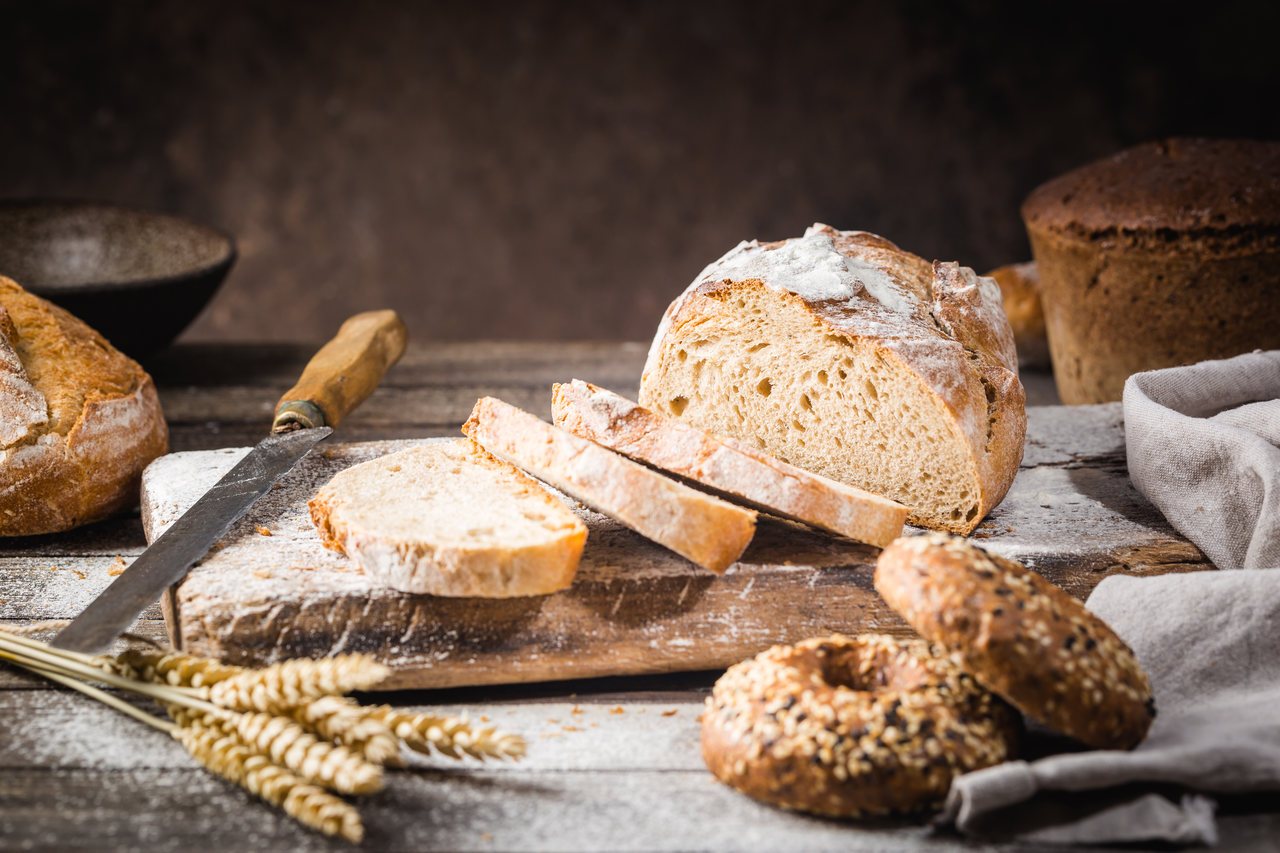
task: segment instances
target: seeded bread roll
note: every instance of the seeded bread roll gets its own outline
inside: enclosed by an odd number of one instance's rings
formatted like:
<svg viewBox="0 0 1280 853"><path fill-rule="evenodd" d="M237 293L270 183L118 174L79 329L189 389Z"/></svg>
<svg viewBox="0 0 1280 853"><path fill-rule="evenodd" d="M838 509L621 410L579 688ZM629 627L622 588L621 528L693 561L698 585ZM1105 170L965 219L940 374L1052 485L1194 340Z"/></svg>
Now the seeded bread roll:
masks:
<svg viewBox="0 0 1280 853"><path fill-rule="evenodd" d="M1017 376L1014 343L996 283L954 263L930 263L875 235L815 225L803 237L774 243L745 242L705 269L668 309L657 332L642 377L639 404L718 435L734 438L797 466L907 505L913 525L969 533L1006 494L1020 463L1025 432L1025 395Z"/></svg>
<svg viewBox="0 0 1280 853"><path fill-rule="evenodd" d="M729 439L722 440L679 421L661 416L616 394L580 380L553 386L553 420L557 426L635 459L710 488L726 498L883 548L901 534L907 513L905 506L795 467Z"/></svg>
<svg viewBox="0 0 1280 853"><path fill-rule="evenodd" d="M705 764L721 781L750 796L780 806L833 817L851 817L916 811L940 804L956 775L1001 763L1013 755L1021 726L1012 709L946 660L935 656L923 641L901 641L885 635L833 636L772 648L729 669L716 683L702 715L701 745Z"/></svg>
<svg viewBox="0 0 1280 853"><path fill-rule="evenodd" d="M465 439L415 447L348 468L334 476L308 504L312 518L326 546L350 555L373 577L400 591L442 596L499 598L548 594L571 586L587 535L586 526L569 508L534 480Z"/></svg>
<svg viewBox="0 0 1280 853"><path fill-rule="evenodd" d="M0 448L0 536L21 536L57 532L102 519L137 504L141 472L148 463L167 451L168 432L151 378L138 364L115 349L101 335L61 308L25 291L16 283L0 275Z"/></svg>
<svg viewBox="0 0 1280 853"><path fill-rule="evenodd" d="M1106 749L1130 749L1144 739L1156 712L1149 681L1132 651L1107 625L1066 592L1017 563L986 552L962 539L939 534L902 538L881 553L875 573L875 589L922 637L948 650L952 661L963 671L1031 717L1090 746Z"/></svg>
<svg viewBox="0 0 1280 853"><path fill-rule="evenodd" d="M462 431L490 452L708 570L720 574L736 561L755 535L756 513L688 487L495 398L480 398Z"/></svg>

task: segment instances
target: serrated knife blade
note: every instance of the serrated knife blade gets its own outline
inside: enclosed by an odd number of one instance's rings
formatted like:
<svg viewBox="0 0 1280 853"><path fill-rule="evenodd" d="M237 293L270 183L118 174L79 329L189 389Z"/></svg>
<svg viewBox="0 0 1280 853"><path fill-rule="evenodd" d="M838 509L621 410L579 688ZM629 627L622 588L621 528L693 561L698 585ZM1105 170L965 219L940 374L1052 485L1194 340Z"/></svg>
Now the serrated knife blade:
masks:
<svg viewBox="0 0 1280 853"><path fill-rule="evenodd" d="M334 336L308 363L297 383L282 397L276 407L272 431L154 542L50 643L57 648L84 653L100 652L125 631L143 610L186 573L272 485L297 464L375 389L388 369L402 356L408 336L404 324L393 310L364 312L348 319Z"/></svg>

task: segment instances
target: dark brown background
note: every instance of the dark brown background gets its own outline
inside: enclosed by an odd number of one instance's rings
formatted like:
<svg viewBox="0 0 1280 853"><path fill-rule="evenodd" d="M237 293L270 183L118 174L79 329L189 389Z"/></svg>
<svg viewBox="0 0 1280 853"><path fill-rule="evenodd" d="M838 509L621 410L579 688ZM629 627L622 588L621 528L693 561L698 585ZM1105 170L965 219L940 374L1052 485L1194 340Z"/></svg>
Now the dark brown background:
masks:
<svg viewBox="0 0 1280 853"><path fill-rule="evenodd" d="M241 261L187 337L314 339L331 333L342 316L367 307L397 307L417 337L648 338L664 306L706 264L743 238L793 236L814 220L876 231L925 256L960 260L981 269L1029 256L1017 205L1035 185L1063 170L1141 140L1174 133L1276 137L1279 65L1275 60L1276 4L1215 2L1179 18L1176 4L804 3L642 3L0 2L0 196L91 197L180 212L227 229L238 238Z"/></svg>

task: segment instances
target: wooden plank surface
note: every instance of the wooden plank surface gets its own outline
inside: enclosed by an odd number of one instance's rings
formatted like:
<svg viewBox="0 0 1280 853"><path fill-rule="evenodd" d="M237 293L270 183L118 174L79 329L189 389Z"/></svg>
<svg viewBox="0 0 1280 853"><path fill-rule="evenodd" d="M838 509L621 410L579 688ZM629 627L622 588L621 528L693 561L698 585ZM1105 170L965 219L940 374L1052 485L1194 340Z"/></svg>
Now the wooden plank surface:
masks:
<svg viewBox="0 0 1280 853"><path fill-rule="evenodd" d="M306 502L337 470L413 444L376 442L332 445L304 459L222 540L166 601L172 641L188 651L237 663L261 665L292 657L365 650L395 669L387 688L440 687L722 668L772 645L832 632L912 634L871 586L877 550L766 517L746 554L720 578L568 499L590 530L577 578L570 589L553 595L510 599L458 599L406 594L384 587L347 557L322 547L308 516ZM1117 572L1140 575L1211 568L1196 549L1176 534L1133 489L1124 470L1119 406L1033 409L1027 459L1007 499L975 533L986 547L1026 563L1082 599L1102 577ZM158 535L248 451L242 449L177 454L155 462L144 477L143 516L149 537Z"/></svg>
<svg viewBox="0 0 1280 853"><path fill-rule="evenodd" d="M530 737L530 759L513 765L426 759L390 776L387 792L360 802L372 850L699 850L980 851L1021 852L1035 847L972 842L931 831L921 819L855 824L814 819L760 805L719 785L699 765L694 723L703 697L719 671L388 693L377 697L400 706L471 712ZM350 846L319 837L184 759L165 736L97 707L92 701L0 666L0 850L278 851L346 850ZM336 438L349 442L456 434L464 400L506 388L523 389L534 402L552 382L575 374L626 393L637 381L645 347L638 344L415 344L373 398L388 414L352 415ZM271 403L292 383L313 348L296 346L177 346L153 370L170 419L175 451L250 444L266 431ZM137 514L62 535L0 542L0 625L28 624L39 615L67 616L108 581L116 556L131 560L145 545ZM1203 565L1186 547L1159 545L1166 529L1152 510L1132 494L1100 494L1098 473L1123 477L1123 453L1115 440L1118 423L1107 433L1033 439L1024 465L1049 483L1079 484L1076 493L1107 506L1120 521L1148 530L1156 544L1116 550L1095 564L1099 572ZM1220 850L1275 852L1280 816L1270 800L1222 798L1219 807ZM412 417L395 415L392 390L455 388L456 407L443 414L412 406ZM1025 377L1031 401L1052 401L1052 381L1036 375ZM164 631L155 610L134 629L155 638ZM998 532L990 523L978 535Z"/></svg>

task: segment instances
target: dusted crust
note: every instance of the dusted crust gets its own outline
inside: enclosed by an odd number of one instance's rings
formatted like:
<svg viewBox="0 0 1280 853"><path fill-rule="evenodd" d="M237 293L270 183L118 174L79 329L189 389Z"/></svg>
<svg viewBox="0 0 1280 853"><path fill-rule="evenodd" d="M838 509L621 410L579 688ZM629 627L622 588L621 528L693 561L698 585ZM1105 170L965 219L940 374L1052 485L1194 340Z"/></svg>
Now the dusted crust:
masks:
<svg viewBox="0 0 1280 853"><path fill-rule="evenodd" d="M1015 562L985 552L965 540L940 534L901 538L882 553L876 565L875 586L886 602L926 639L945 648L959 668L1033 718L1088 745L1106 749L1128 749L1143 741L1156 712L1148 679L1130 648L1103 622L1069 594Z"/></svg>
<svg viewBox="0 0 1280 853"><path fill-rule="evenodd" d="M0 276L0 304L9 321L0 325L9 354L18 359L22 374L12 372L0 392L0 415L5 421L2 433L11 440L0 452L0 536L19 536L58 532L107 517L136 504L141 473L149 462L167 451L167 429L153 383L139 365L113 348L102 336L65 311L25 291L14 282ZM43 406L44 417L38 415L33 390Z"/></svg>
<svg viewBox="0 0 1280 853"><path fill-rule="evenodd" d="M1280 141L1174 138L1137 145L1059 176L1036 188L1022 205L1022 216L1029 227L1132 248L1165 251L1182 242L1192 243L1201 251L1228 252L1264 241L1274 249L1280 241Z"/></svg>
<svg viewBox="0 0 1280 853"><path fill-rule="evenodd" d="M834 340L867 359L871 354L914 385L939 413L931 428L943 433L961 460L965 505L927 506L899 489L873 483L872 465L841 474L838 463L851 457L849 447L825 439L807 459L767 440L759 447L784 461L904 503L911 509L910 523L961 533L970 532L1006 495L1021 460L1026 427L1025 394L1017 375L1016 350L997 284L956 263L928 262L871 233L839 231L817 223L801 238L771 243L745 242L706 268L667 310L655 336L642 376L639 404L665 413L669 398L697 396L681 373L685 368L681 354L710 327L739 322L734 312L755 293L768 293L774 315L790 314L811 320L812 328L790 342L798 359ZM817 240L830 240L826 253L842 260L848 270L787 268L786 255ZM682 417L700 428L719 431L693 404ZM741 431L722 432L734 439L750 440L748 433L765 425L748 420ZM881 459L900 460L902 448L890 446L882 452ZM706 400L707 406L731 406L730 400ZM707 374L724 366L707 364Z"/></svg>
<svg viewBox="0 0 1280 853"><path fill-rule="evenodd" d="M1010 708L942 658L933 656L925 643L879 635L833 636L772 648L729 669L716 683L702 716L702 755L707 766L719 780L750 796L787 808L835 817L845 817L915 811L939 804L955 776L1001 762L1013 755L1019 731L1017 718Z"/></svg>

